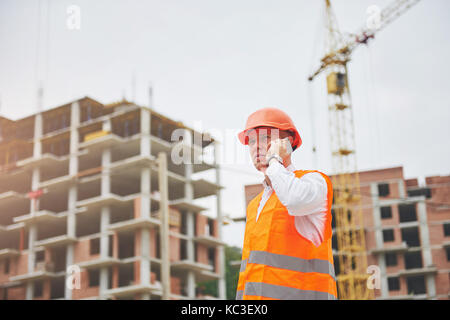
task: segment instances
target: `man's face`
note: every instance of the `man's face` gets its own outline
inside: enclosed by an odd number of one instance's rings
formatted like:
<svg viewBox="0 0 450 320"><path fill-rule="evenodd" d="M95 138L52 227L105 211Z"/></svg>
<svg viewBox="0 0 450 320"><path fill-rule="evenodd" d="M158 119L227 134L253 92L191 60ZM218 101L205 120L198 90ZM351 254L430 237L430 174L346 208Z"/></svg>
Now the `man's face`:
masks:
<svg viewBox="0 0 450 320"><path fill-rule="evenodd" d="M267 152L270 148L271 142L277 139L283 139L292 135L287 131L283 131L276 128L266 127L259 127L248 131L248 143L250 155L254 165L256 169L260 171L264 171L268 166L266 163L266 156ZM291 136L290 141L292 144L293 138Z"/></svg>

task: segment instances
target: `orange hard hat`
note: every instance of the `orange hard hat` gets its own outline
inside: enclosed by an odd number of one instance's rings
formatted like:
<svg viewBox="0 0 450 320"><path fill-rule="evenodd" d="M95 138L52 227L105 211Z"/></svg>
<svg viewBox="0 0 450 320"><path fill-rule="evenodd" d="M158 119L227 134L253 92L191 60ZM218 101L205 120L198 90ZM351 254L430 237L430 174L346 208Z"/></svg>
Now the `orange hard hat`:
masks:
<svg viewBox="0 0 450 320"><path fill-rule="evenodd" d="M248 117L245 128L243 131L238 134L238 138L242 144L247 145L248 143L247 131L259 127L270 127L277 128L281 130L288 130L294 132L294 140L292 144L293 151L302 144L301 138L291 118L283 111L279 109L275 108L262 108L253 113Z"/></svg>

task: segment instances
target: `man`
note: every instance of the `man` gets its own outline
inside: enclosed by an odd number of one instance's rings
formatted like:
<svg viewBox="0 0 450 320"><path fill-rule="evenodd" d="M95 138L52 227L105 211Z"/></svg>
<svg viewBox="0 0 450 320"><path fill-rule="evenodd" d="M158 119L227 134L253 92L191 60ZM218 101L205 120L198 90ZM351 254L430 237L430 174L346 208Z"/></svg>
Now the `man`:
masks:
<svg viewBox="0 0 450 320"><path fill-rule="evenodd" d="M291 152L299 148L302 143L300 136L290 117L281 110L273 108L265 108L252 113L248 118L245 129L238 136L241 143L248 146L255 168L264 173L264 190L249 202L247 210L245 236L236 299L336 299L337 295L331 244L331 225L332 185L330 179L324 174L315 170L296 170L291 161Z"/></svg>

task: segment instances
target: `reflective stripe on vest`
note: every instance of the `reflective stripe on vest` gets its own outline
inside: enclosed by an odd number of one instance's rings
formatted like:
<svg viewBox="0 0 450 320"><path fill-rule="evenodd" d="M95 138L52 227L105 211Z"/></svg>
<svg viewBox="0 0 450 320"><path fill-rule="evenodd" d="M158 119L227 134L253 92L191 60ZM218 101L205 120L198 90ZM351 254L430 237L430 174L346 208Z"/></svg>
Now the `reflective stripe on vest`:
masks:
<svg viewBox="0 0 450 320"><path fill-rule="evenodd" d="M247 282L245 287L245 291L244 295L251 296L259 296L276 299L285 300L336 300L335 296L326 292L315 291L309 290L303 290L290 287L283 286L264 283L258 282Z"/></svg>
<svg viewBox="0 0 450 320"><path fill-rule="evenodd" d="M248 259L243 259L245 260L242 260L241 264L240 271L241 272L245 271Z"/></svg>
<svg viewBox="0 0 450 320"><path fill-rule="evenodd" d="M314 259L305 259L278 254L268 252L264 251L251 251L248 259L248 263L261 264L273 267L295 271L307 273L308 272L312 272L328 274L336 281L335 277L334 268L328 260ZM245 266L247 263L247 258L245 261ZM241 264L241 272L243 272Z"/></svg>
<svg viewBox="0 0 450 320"><path fill-rule="evenodd" d="M236 295L236 300L243 300L243 290L237 290Z"/></svg>

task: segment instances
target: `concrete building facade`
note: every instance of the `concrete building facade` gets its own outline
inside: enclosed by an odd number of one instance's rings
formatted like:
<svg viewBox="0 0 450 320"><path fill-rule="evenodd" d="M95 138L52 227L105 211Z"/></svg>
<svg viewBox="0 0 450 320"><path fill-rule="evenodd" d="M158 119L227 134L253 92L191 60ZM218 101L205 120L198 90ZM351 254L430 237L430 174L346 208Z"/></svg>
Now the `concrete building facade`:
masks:
<svg viewBox="0 0 450 320"><path fill-rule="evenodd" d="M220 203L219 167L214 158L208 163L201 156L207 148L216 149L216 141L205 139L193 144L193 136L202 134L166 117L150 108L139 106L126 101L105 105L87 97L65 105L14 121L0 116L0 299L160 299L162 294L161 276L160 228L157 154L162 152L166 153L168 162L170 271L170 299L225 298L223 242L221 238L222 218ZM198 205L197 199L211 196L215 198L214 218L203 214L208 208ZM198 282L217 281L217 295L205 296L197 286ZM208 170L215 170L216 182L197 177ZM189 157L190 161L175 163L171 157L173 153ZM172 142L172 132L182 129L184 139Z"/></svg>
<svg viewBox="0 0 450 320"><path fill-rule="evenodd" d="M367 258L369 266L378 266L380 284L379 289L375 289L375 299L449 299L450 293L450 176L440 176L426 177L424 185L419 185L418 179L405 179L403 175L403 166L383 169L359 172ZM245 186L245 194L246 204L262 190L262 184ZM339 273L339 264L336 234L333 234L333 250L336 275ZM332 227L335 228L335 220ZM373 274L373 270L367 273Z"/></svg>

